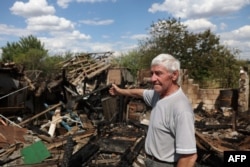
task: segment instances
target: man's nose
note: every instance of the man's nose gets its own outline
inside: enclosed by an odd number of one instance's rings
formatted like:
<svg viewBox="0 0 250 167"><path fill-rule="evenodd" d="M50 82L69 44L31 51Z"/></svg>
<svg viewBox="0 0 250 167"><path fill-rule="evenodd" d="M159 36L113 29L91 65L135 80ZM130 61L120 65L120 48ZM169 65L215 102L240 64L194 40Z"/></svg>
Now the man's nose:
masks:
<svg viewBox="0 0 250 167"><path fill-rule="evenodd" d="M151 76L151 80L152 82L156 81L157 78L155 74L152 74Z"/></svg>

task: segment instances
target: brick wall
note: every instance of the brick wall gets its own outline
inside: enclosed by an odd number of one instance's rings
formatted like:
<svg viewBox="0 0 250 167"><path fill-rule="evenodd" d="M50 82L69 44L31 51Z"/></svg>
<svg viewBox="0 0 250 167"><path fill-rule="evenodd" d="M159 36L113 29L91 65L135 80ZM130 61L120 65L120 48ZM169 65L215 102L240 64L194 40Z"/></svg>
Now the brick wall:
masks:
<svg viewBox="0 0 250 167"><path fill-rule="evenodd" d="M195 109L198 105L202 104L204 110L209 111L218 109L218 107L222 107L222 101L229 100L230 102L228 103L233 103L231 99L230 100L231 97L224 98L224 96L222 99L222 93L227 91L229 92L234 90L230 89L204 89L200 88L198 84L195 84L193 79L189 78L186 70L183 70L182 73L181 86L183 90L189 99L192 104L192 107ZM238 98L238 105L237 109L242 112L248 110L249 92L249 79L246 71L242 72L242 70L240 74L239 85ZM229 96L231 96L230 93Z"/></svg>

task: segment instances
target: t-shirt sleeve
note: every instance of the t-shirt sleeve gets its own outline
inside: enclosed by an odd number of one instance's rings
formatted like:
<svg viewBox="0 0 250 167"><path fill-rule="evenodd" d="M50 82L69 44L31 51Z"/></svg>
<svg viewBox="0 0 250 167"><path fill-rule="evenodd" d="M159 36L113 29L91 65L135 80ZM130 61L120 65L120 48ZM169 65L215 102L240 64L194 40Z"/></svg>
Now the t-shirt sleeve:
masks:
<svg viewBox="0 0 250 167"><path fill-rule="evenodd" d="M153 90L144 90L143 95L144 102L149 106L153 107L155 105L159 98L159 95Z"/></svg>
<svg viewBox="0 0 250 167"><path fill-rule="evenodd" d="M176 152L179 154L190 154L195 153L197 152L196 145L195 133L194 122L194 117L193 112L185 111L181 113L176 117Z"/></svg>
<svg viewBox="0 0 250 167"><path fill-rule="evenodd" d="M152 91L148 90L144 90L143 95L144 102L148 105L151 106L152 97L152 93L149 93Z"/></svg>

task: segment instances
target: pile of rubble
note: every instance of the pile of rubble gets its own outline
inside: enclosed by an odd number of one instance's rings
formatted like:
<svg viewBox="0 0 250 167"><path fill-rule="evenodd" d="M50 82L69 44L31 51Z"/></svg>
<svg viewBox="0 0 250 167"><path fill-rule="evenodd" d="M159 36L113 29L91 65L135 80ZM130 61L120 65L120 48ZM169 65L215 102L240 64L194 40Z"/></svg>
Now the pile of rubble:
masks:
<svg viewBox="0 0 250 167"><path fill-rule="evenodd" d="M195 110L195 120L196 118L195 124L196 130L195 134L196 134L197 147L199 150L199 157L198 161L201 164L205 164L214 167L218 167L223 166L224 156L224 151L250 151L250 112L238 112L230 107L224 107L220 110L216 110L209 112L203 110L198 106Z"/></svg>
<svg viewBox="0 0 250 167"><path fill-rule="evenodd" d="M70 59L59 64L61 73L49 80L40 78L41 71L26 71L12 63L0 65L0 75L1 79L0 86L0 166L6 167L13 166L27 167L28 166L36 167L49 166L55 167L106 166L143 167L144 154L143 149L150 114L150 110L142 100L125 97L111 97L108 92L111 82L121 86L132 85L126 88L133 88L133 79L127 69L121 68L112 68L109 62L109 57L113 54L110 52L103 53L91 53L77 56ZM195 114L196 140L197 138L198 157L197 164L207 166L220 167L223 163L223 152L227 150L250 150L250 130L249 115L247 112L243 114L229 108L225 108L213 112L203 111L202 104L194 110ZM147 71L142 71L138 78L139 87L148 88L149 74Z"/></svg>
<svg viewBox="0 0 250 167"><path fill-rule="evenodd" d="M58 75L52 80L39 80L40 71L24 71L14 63L8 64L2 64L0 70L1 79L0 88L0 150L0 166L84 166L129 166L144 161L138 158L143 146L145 133L145 127L124 120L121 110L124 106L118 99L109 95L108 90L110 86L110 81L122 84L124 78L129 80L129 73L124 69L114 69L110 68L109 57L113 54L110 52L94 53L77 56L66 61L60 63L62 74Z"/></svg>

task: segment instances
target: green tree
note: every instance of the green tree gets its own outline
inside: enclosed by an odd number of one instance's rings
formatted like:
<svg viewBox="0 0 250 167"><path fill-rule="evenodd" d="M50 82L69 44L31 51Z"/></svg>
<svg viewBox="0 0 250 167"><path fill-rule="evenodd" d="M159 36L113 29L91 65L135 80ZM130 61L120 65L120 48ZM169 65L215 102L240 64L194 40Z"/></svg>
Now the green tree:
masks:
<svg viewBox="0 0 250 167"><path fill-rule="evenodd" d="M120 57L119 56L120 65L123 67L125 67L129 69L134 78L136 78L138 70L138 69L142 68L140 66L140 59L141 57L137 55L139 54L137 50L133 50L125 54L121 54L123 55Z"/></svg>
<svg viewBox="0 0 250 167"><path fill-rule="evenodd" d="M174 18L170 18L167 20L158 20L158 22L152 24L150 28L150 35L145 41L140 41L139 46L140 53L141 59L141 67L149 67L151 61L154 57L160 53L168 53L173 55L181 61L182 69L188 69L189 73L189 76L202 85L207 86L205 83L208 83L212 81L220 81L220 87L224 87L236 85L239 82L237 82L240 65L234 56L238 53L233 53L226 47L220 44L220 39L216 35L212 33L209 29L203 32L195 34L188 31L186 26L181 23L179 18L179 20Z"/></svg>
<svg viewBox="0 0 250 167"><path fill-rule="evenodd" d="M142 58L142 65L145 68L149 66L152 59L157 55L161 53L168 53L174 55L178 58L182 58L182 62L183 61L187 58L186 54L185 55L184 57L183 53L188 53L187 52L187 47L184 46L188 44L185 41L188 35L188 31L186 30L186 26L182 25L179 20L178 20L174 18L170 18L172 19L164 20L158 20L158 22L157 23L153 23L150 28L150 37L143 41L140 41L139 46L140 51Z"/></svg>
<svg viewBox="0 0 250 167"><path fill-rule="evenodd" d="M31 35L30 35L26 37L21 37L19 41L11 43L7 42L7 45L4 47L2 47L2 52L3 50L2 57L3 62L9 61L13 61L17 63L21 63L21 64L25 65L25 68L30 70L37 69L41 69L42 67L42 60L48 56L48 52L44 47L40 40L39 40L35 37Z"/></svg>
<svg viewBox="0 0 250 167"><path fill-rule="evenodd" d="M65 59L66 58L60 55L55 55L51 56L48 56L43 60L42 65L43 63L42 70L47 76L50 75L54 76L52 75L56 74L57 75L62 73L62 71L60 67L59 63L64 61Z"/></svg>
<svg viewBox="0 0 250 167"><path fill-rule="evenodd" d="M20 48L18 43L16 42L11 43L7 42L6 46L1 48L2 50L2 61L5 62L13 61L13 57L18 54L20 53Z"/></svg>

